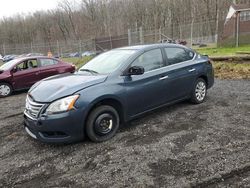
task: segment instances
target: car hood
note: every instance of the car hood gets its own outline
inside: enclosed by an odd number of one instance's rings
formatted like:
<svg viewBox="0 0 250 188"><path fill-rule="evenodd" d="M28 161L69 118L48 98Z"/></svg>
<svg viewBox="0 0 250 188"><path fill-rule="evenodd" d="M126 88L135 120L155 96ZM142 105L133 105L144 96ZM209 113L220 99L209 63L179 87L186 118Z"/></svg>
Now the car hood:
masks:
<svg viewBox="0 0 250 188"><path fill-rule="evenodd" d="M9 77L11 77L11 75L9 71L0 70L0 79L5 79Z"/></svg>
<svg viewBox="0 0 250 188"><path fill-rule="evenodd" d="M97 84L101 83L105 81L107 77L107 75L101 75L89 76L78 74L70 74L64 75L66 74L62 75L59 75L51 77L48 78L41 81L36 84L30 89L29 93L35 101L39 102L48 103L61 98L64 97L71 95L78 91Z"/></svg>

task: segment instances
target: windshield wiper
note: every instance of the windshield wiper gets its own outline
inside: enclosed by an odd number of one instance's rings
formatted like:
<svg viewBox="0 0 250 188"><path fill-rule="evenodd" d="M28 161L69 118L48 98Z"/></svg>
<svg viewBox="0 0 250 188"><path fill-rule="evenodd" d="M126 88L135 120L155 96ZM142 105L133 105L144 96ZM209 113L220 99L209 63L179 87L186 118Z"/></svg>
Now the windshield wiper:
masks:
<svg viewBox="0 0 250 188"><path fill-rule="evenodd" d="M78 71L83 71L93 73L91 74L95 73L93 74L99 74L99 73L93 70L87 69L81 69Z"/></svg>

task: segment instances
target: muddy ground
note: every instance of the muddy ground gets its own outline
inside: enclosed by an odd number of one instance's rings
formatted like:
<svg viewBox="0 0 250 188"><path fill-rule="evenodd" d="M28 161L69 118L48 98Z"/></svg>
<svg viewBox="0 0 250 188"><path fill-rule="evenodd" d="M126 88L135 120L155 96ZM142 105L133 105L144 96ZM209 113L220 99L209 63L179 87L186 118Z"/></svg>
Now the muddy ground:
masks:
<svg viewBox="0 0 250 188"><path fill-rule="evenodd" d="M215 86L209 91L207 101L200 105L193 105L187 102L180 103L170 107L166 107L151 113L126 125L112 140L97 144L86 141L69 145L47 145L34 140L25 133L22 123L22 115L25 99L25 93L19 93L13 96L0 100L0 187L104 187L249 187L250 181L250 80L240 80L236 81L230 80L216 80Z"/></svg>

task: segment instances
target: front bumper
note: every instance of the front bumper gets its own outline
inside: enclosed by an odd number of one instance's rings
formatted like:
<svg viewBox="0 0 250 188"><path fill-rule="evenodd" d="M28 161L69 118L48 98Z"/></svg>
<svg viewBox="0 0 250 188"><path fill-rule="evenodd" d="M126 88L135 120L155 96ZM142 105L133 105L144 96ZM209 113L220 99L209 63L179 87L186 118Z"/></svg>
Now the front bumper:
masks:
<svg viewBox="0 0 250 188"><path fill-rule="evenodd" d="M27 133L33 138L43 142L50 143L70 143L78 141L84 139L84 116L80 110L74 110L69 112L58 114L53 115L36 119L32 118L25 112L24 113L24 127Z"/></svg>

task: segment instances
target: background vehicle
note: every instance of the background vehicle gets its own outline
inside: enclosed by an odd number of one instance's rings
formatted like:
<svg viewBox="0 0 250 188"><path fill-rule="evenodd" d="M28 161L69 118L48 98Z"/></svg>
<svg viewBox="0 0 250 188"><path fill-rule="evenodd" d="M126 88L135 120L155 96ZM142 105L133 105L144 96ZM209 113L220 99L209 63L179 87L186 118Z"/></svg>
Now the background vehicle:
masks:
<svg viewBox="0 0 250 188"><path fill-rule="evenodd" d="M72 53L68 56L71 57L80 57L82 55L78 52L74 52L76 53Z"/></svg>
<svg viewBox="0 0 250 188"><path fill-rule="evenodd" d="M3 58L1 54L0 55L0 66L3 62Z"/></svg>
<svg viewBox="0 0 250 188"><path fill-rule="evenodd" d="M202 103L205 99L208 90L214 84L214 77L212 65L207 57L198 54L192 50L181 45L167 44L158 44L156 45L147 45L128 47L112 50L102 54L91 60L81 68L77 73L63 77L57 76L46 79L34 85L30 90L27 97L25 115L25 128L28 134L35 138L45 142L70 142L83 139L85 134L93 141L97 142L106 141L115 135L121 123L131 120L147 112L160 107L188 99L197 104ZM35 125L38 121L40 126Z"/></svg>
<svg viewBox="0 0 250 188"><path fill-rule="evenodd" d="M178 39L179 40L168 39L164 39L158 42L162 43L166 43L175 44L187 45L187 41Z"/></svg>
<svg viewBox="0 0 250 188"><path fill-rule="evenodd" d="M45 57L27 57L15 59L6 63L0 67L0 97L10 96L13 90L17 90L26 89L30 87L35 83L40 80L57 74L61 74L69 72L72 73L75 71L75 66L68 63L63 62L57 59Z"/></svg>
<svg viewBox="0 0 250 188"><path fill-rule="evenodd" d="M3 61L6 62L10 61L16 58L18 56L13 54L11 55L7 55L3 57Z"/></svg>
<svg viewBox="0 0 250 188"><path fill-rule="evenodd" d="M84 57L95 56L96 54L96 52L92 51L84 51L86 52L82 53L82 57Z"/></svg>

